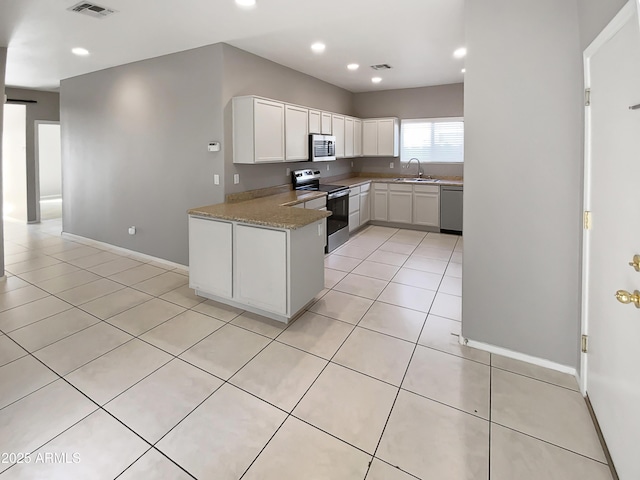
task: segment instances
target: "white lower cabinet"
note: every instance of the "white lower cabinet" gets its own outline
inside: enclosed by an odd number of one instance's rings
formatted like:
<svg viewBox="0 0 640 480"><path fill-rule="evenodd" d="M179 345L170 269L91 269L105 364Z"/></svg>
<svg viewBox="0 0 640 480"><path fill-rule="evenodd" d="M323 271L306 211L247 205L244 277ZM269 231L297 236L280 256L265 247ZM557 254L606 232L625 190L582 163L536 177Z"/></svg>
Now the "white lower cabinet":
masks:
<svg viewBox="0 0 640 480"><path fill-rule="evenodd" d="M349 210L349 232L356 230L360 225L360 186L350 187Z"/></svg>
<svg viewBox="0 0 640 480"><path fill-rule="evenodd" d="M371 220L371 214L370 185L363 185L361 191L359 201L360 199L360 225L363 225L367 223ZM366 187L366 190L363 189Z"/></svg>
<svg viewBox="0 0 640 480"><path fill-rule="evenodd" d="M189 217L189 274L190 288L209 292L224 298L232 298L232 286L233 282L232 269L232 230L233 224L228 222L212 221L195 217Z"/></svg>
<svg viewBox="0 0 640 480"><path fill-rule="evenodd" d="M284 322L288 322L324 288L324 248L326 240L326 219L295 229L279 229L193 216L189 216L189 268L190 285L198 295Z"/></svg>
<svg viewBox="0 0 640 480"><path fill-rule="evenodd" d="M425 226L440 227L440 187L436 186L422 185L415 185L413 196L413 224Z"/></svg>
<svg viewBox="0 0 640 480"><path fill-rule="evenodd" d="M237 224L235 234L235 270L234 281L237 294L237 300L255 307L284 314L286 314L287 298L287 245L286 232ZM255 247L260 244L260 248Z"/></svg>
<svg viewBox="0 0 640 480"><path fill-rule="evenodd" d="M393 222L411 224L413 219L412 211L413 203L413 189L412 185L394 184L389 184L389 194L388 217L388 221Z"/></svg>
<svg viewBox="0 0 640 480"><path fill-rule="evenodd" d="M373 183L373 199L372 207L373 205L372 219L375 221L388 221L388 185L383 183Z"/></svg>

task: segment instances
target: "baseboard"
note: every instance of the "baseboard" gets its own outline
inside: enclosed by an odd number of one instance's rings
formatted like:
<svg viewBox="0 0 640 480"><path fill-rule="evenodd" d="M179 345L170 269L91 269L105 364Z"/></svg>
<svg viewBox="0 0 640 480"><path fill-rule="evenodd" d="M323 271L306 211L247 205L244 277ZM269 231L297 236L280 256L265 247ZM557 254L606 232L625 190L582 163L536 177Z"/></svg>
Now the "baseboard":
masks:
<svg viewBox="0 0 640 480"><path fill-rule="evenodd" d="M187 271L189 270L188 266L173 262L164 259L128 249L92 239L67 232L62 232L61 236L89 246L102 246L110 250L114 250L120 252L130 255L134 255L138 257L170 266L174 268L179 268Z"/></svg>
<svg viewBox="0 0 640 480"><path fill-rule="evenodd" d="M460 335L460 343L467 346L517 360L572 375L579 381L579 380L576 368L561 364L537 357L532 356L493 345L464 338Z"/></svg>
<svg viewBox="0 0 640 480"><path fill-rule="evenodd" d="M587 407L595 428L600 442L604 452L606 460L610 470L613 480L620 480L616 470L609 450L605 440L597 418L594 411L588 395L586 395L585 400Z"/></svg>

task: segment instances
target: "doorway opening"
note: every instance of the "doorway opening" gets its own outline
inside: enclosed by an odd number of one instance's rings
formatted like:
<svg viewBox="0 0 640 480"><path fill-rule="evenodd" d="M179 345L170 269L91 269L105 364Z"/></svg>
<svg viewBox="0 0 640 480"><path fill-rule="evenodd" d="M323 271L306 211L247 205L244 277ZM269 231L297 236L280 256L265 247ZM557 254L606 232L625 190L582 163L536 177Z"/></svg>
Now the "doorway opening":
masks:
<svg viewBox="0 0 640 480"><path fill-rule="evenodd" d="M36 220L42 221L62 218L62 182L61 149L60 122L35 121L35 130L36 188Z"/></svg>

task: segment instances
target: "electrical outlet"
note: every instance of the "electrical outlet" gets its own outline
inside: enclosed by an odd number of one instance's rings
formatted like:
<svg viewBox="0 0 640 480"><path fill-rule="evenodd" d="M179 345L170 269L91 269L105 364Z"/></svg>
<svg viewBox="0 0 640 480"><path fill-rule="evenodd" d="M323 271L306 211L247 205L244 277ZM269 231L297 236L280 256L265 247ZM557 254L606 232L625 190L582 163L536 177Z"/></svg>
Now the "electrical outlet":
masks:
<svg viewBox="0 0 640 480"><path fill-rule="evenodd" d="M136 233L136 227L134 226L130 226L128 229L129 236L130 235L135 235Z"/></svg>
<svg viewBox="0 0 640 480"><path fill-rule="evenodd" d="M355 166L354 165L354 163L352 160L351 162L351 167Z"/></svg>
<svg viewBox="0 0 640 480"><path fill-rule="evenodd" d="M286 176L288 177L290 174L290 168L286 168Z"/></svg>
<svg viewBox="0 0 640 480"><path fill-rule="evenodd" d="M394 162L390 162L389 167L389 168L393 169L394 167Z"/></svg>
<svg viewBox="0 0 640 480"><path fill-rule="evenodd" d="M240 180L239 178L239 174L237 173L235 174L234 175L234 184L239 184Z"/></svg>
<svg viewBox="0 0 640 480"><path fill-rule="evenodd" d="M326 170L329 171L330 169L330 167L328 163L326 166Z"/></svg>
<svg viewBox="0 0 640 480"><path fill-rule="evenodd" d="M220 179L218 174L214 174L214 185L219 185L220 183Z"/></svg>

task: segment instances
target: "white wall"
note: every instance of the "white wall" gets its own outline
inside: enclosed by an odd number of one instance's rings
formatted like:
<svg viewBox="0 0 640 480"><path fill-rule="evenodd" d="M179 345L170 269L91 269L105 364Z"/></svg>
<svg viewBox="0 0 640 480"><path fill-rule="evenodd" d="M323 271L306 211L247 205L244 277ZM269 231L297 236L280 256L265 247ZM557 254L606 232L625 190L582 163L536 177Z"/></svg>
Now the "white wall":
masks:
<svg viewBox="0 0 640 480"><path fill-rule="evenodd" d="M576 1L538 0L466 0L465 11L468 55L466 61L465 90L465 241L463 289L463 335L470 339L491 344L573 367L578 367L581 212L582 65Z"/></svg>
<svg viewBox="0 0 640 480"><path fill-rule="evenodd" d="M2 157L3 161L2 167L3 183L3 216L26 222L27 218L27 188L26 165L26 106L17 104L4 104L4 122L2 147L3 151Z"/></svg>
<svg viewBox="0 0 640 480"><path fill-rule="evenodd" d="M39 178L40 194L40 199L53 199L60 198L62 194L62 178L60 124L39 123L37 126Z"/></svg>

